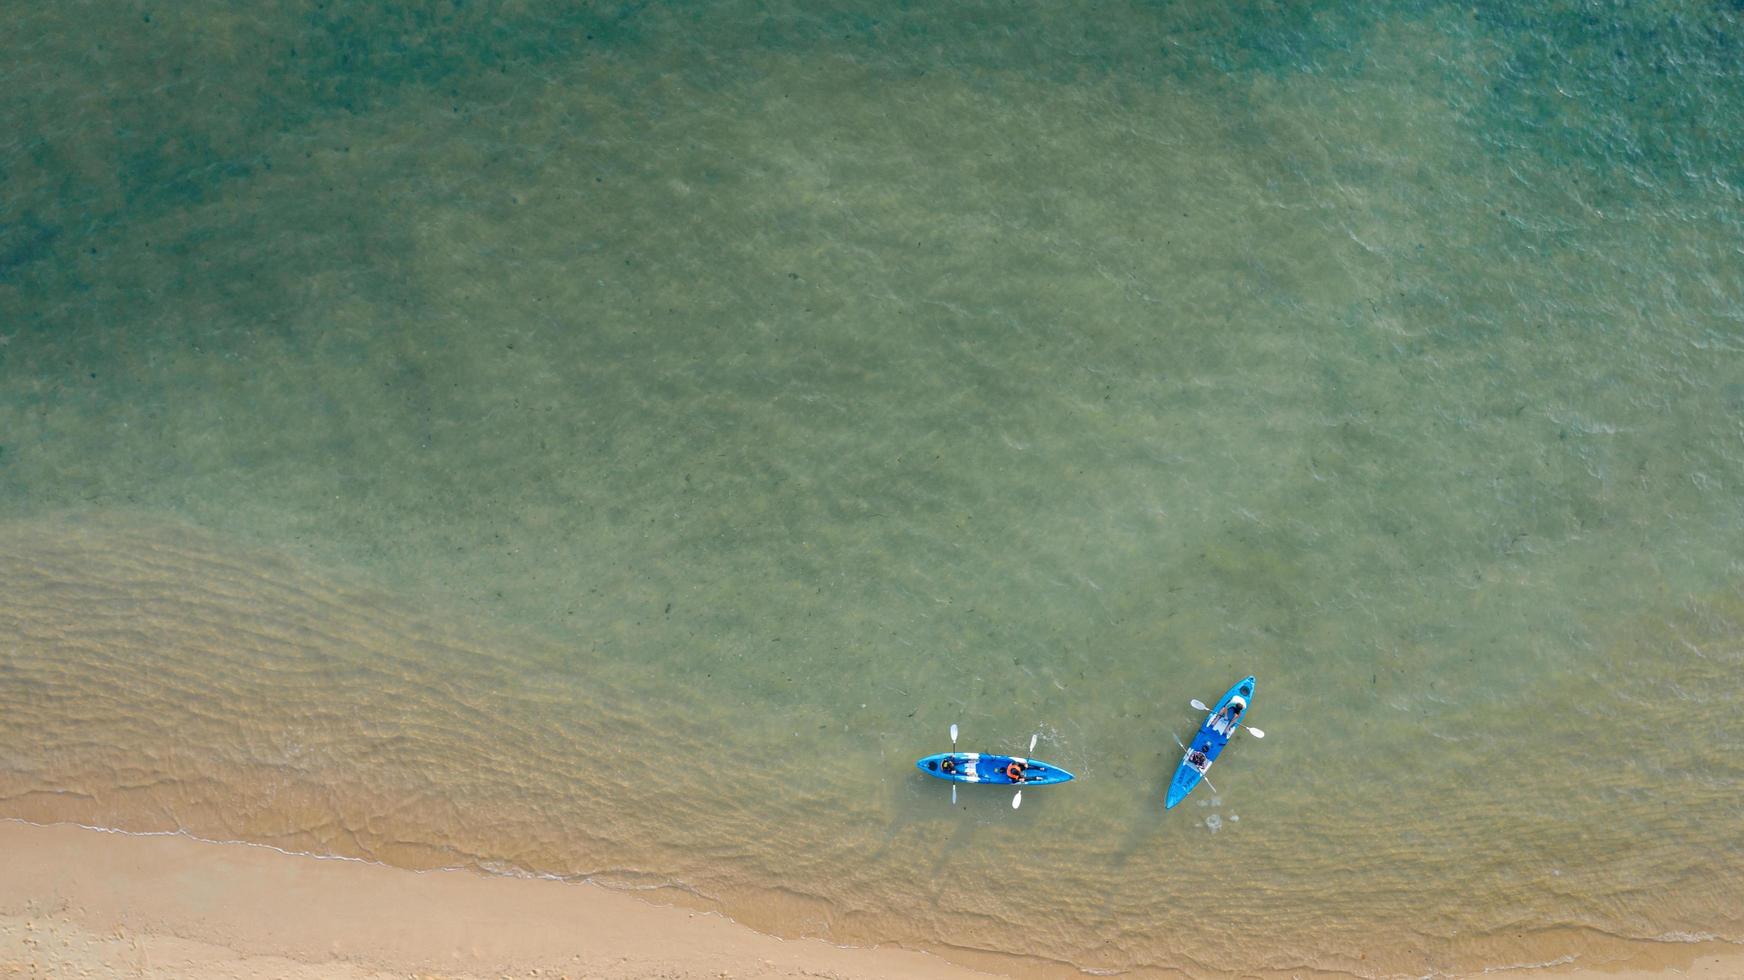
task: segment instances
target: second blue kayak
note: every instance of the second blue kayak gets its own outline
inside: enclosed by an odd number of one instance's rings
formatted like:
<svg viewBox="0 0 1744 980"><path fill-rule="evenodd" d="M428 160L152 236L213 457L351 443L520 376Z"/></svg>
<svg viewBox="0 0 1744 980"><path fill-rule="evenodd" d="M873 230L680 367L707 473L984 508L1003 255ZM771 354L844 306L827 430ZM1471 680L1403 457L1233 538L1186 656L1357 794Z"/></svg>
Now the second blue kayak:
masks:
<svg viewBox="0 0 1744 980"><path fill-rule="evenodd" d="M1172 808L1184 799L1197 785L1247 716L1255 689L1255 678L1251 675L1238 682L1213 706L1191 742L1175 772L1167 793L1166 809Z"/></svg>

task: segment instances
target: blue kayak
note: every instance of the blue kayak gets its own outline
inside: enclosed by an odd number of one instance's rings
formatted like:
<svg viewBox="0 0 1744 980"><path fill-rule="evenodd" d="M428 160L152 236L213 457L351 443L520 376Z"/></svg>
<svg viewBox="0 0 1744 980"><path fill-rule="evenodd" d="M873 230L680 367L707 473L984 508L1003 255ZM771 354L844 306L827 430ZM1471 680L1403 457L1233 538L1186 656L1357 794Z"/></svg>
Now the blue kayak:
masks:
<svg viewBox="0 0 1744 980"><path fill-rule="evenodd" d="M1194 789L1248 715L1255 688L1255 678L1250 675L1237 683L1213 706L1186 750L1170 784L1166 799L1166 809L1174 807Z"/></svg>
<svg viewBox="0 0 1744 980"><path fill-rule="evenodd" d="M915 765L930 776L954 782L1033 786L1062 783L1074 779L1072 773L1038 760L1015 757L968 752L964 753L943 753L919 759ZM1021 780L1012 778L1013 772L1021 772Z"/></svg>

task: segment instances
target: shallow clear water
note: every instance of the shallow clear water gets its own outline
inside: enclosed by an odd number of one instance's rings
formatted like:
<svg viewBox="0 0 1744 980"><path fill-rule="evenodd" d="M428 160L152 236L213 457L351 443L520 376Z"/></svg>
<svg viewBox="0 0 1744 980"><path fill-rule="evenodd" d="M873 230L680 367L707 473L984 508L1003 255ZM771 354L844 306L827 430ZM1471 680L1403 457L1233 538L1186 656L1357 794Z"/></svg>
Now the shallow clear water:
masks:
<svg viewBox="0 0 1744 980"><path fill-rule="evenodd" d="M1157 9L591 6L529 3L503 9L237 12L225 5L9 11L0 51L0 691L0 811L373 856L670 887L773 932L1033 957L1005 968L1475 970L1624 938L1744 937L1744 766L1734 719L1744 693L1744 76L1739 15L1725 5L1307 8L1203 4ZM1011 808L1001 791L950 794L912 769L956 721L969 748L1035 751L1081 776ZM1186 806L1164 815L1159 800L1193 710L1251 672L1264 741L1238 740Z"/></svg>

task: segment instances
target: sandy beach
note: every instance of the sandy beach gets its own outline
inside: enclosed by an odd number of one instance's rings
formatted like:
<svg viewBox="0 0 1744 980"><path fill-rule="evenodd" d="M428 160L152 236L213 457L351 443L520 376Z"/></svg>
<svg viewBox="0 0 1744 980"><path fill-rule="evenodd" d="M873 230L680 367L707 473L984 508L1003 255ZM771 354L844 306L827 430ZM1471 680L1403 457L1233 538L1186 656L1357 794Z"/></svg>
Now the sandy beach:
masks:
<svg viewBox="0 0 1744 980"><path fill-rule="evenodd" d="M714 915L654 904L597 886L451 872L412 872L356 861L314 859L250 845L209 843L178 836L130 836L67 826L46 827L5 820L0 831L0 978L26 977L337 978L360 980L389 977L496 978L795 978L957 980L991 975L908 950L840 948L814 940L783 941ZM1584 980L1660 976L1715 978L1744 975L1744 953L1711 944L1642 944L1639 956L1602 970L1560 965L1518 974ZM1015 963L1011 976L1032 972Z"/></svg>
<svg viewBox="0 0 1744 980"><path fill-rule="evenodd" d="M143 837L5 821L0 830L0 978L74 976L356 978L396 977L743 978L827 977L944 980L985 976L919 952L839 948L817 941L785 941L754 932L723 917L653 904L597 886L456 872L412 872L350 860L319 860L250 845L209 843L176 836Z"/></svg>

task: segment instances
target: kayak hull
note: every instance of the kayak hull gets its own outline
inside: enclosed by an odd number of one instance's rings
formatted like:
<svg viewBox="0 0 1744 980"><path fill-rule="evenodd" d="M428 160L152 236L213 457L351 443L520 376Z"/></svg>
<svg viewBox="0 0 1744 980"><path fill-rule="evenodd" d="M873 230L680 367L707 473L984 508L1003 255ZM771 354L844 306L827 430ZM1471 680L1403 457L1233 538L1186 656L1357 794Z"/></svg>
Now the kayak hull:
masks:
<svg viewBox="0 0 1744 980"><path fill-rule="evenodd" d="M937 754L917 760L916 767L929 776L953 782L1001 785L1018 785L1006 773L1007 767L1015 761L1024 765L1024 778L1021 784L1026 787L1061 783L1073 780L1074 774L1060 768L1038 760L990 754L958 752ZM943 765L946 759L954 760L955 772L944 772Z"/></svg>
<svg viewBox="0 0 1744 980"><path fill-rule="evenodd" d="M1251 675L1234 684L1219 701L1212 706L1182 758L1170 783L1165 801L1165 809L1171 809L1183 800L1198 784L1241 725L1239 720L1225 731L1220 727L1213 727L1212 720L1232 700L1240 696L1247 704L1243 718L1251 711L1255 688L1255 678ZM1195 749L1204 754L1206 761L1203 767L1197 767L1188 760Z"/></svg>

